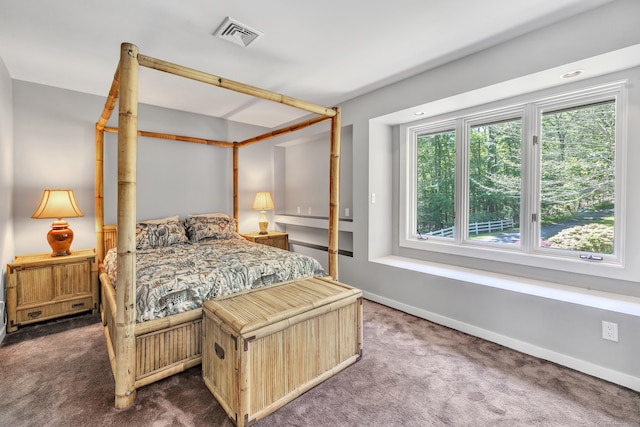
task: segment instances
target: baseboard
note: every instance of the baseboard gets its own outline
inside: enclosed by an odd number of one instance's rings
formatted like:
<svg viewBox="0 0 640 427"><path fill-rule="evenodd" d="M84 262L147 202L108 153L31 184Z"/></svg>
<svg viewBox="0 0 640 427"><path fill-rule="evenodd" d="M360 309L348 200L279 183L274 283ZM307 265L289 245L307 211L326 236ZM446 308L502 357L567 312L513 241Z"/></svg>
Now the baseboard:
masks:
<svg viewBox="0 0 640 427"><path fill-rule="evenodd" d="M640 391L640 378L636 377L560 353L503 335L434 313L365 291L362 292L364 298L433 322L504 346L523 353L559 364L575 370L631 389L635 391Z"/></svg>

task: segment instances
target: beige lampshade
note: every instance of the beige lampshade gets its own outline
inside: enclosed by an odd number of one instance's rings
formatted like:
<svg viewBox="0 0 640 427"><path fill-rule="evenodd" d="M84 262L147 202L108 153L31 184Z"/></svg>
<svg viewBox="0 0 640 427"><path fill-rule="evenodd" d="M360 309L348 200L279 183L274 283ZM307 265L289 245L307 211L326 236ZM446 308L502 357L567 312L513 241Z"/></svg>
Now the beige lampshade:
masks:
<svg viewBox="0 0 640 427"><path fill-rule="evenodd" d="M255 210L274 210L274 204L270 192L258 192L255 197L252 209Z"/></svg>
<svg viewBox="0 0 640 427"><path fill-rule="evenodd" d="M44 190L40 204L32 216L32 218L59 218L82 217L84 215L78 206L74 195L73 190Z"/></svg>
<svg viewBox="0 0 640 427"><path fill-rule="evenodd" d="M47 240L52 249L51 256L62 256L71 254L70 247L74 237L73 231L68 227L68 223L61 218L77 217L81 217L85 215L79 209L72 190L44 190L40 204L32 216L32 218L56 218L51 227L47 235Z"/></svg>

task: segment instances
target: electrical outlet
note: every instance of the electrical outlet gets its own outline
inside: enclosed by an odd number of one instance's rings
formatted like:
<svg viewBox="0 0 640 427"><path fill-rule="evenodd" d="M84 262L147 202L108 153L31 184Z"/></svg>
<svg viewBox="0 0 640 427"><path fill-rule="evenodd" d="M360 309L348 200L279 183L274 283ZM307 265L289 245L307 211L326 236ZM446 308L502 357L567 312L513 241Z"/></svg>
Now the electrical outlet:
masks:
<svg viewBox="0 0 640 427"><path fill-rule="evenodd" d="M350 213L350 209L349 208L345 208L345 217L349 217Z"/></svg>
<svg viewBox="0 0 640 427"><path fill-rule="evenodd" d="M374 204L376 203L376 195L377 194L373 193L371 195L371 203Z"/></svg>
<svg viewBox="0 0 640 427"><path fill-rule="evenodd" d="M301 207L299 206L297 206L297 214L300 214L301 212Z"/></svg>
<svg viewBox="0 0 640 427"><path fill-rule="evenodd" d="M618 343L618 324L606 321L602 321L602 338L606 340L610 340Z"/></svg>
<svg viewBox="0 0 640 427"><path fill-rule="evenodd" d="M310 207L308 207L308 213L310 216L312 212L312 208Z"/></svg>

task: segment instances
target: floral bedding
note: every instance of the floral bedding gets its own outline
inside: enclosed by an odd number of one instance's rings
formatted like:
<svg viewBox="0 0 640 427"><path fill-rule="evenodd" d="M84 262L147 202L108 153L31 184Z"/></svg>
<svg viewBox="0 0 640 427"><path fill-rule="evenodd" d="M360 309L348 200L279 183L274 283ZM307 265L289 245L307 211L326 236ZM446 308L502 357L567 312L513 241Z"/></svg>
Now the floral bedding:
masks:
<svg viewBox="0 0 640 427"><path fill-rule="evenodd" d="M172 315L199 307L208 299L297 278L315 275L324 276L325 272L317 260L307 256L264 245L253 243L241 238L217 239L195 243L184 243L154 248L137 249L136 254L137 276L137 323ZM117 255L116 248L112 248L107 253L104 260L104 265L113 285L117 287Z"/></svg>

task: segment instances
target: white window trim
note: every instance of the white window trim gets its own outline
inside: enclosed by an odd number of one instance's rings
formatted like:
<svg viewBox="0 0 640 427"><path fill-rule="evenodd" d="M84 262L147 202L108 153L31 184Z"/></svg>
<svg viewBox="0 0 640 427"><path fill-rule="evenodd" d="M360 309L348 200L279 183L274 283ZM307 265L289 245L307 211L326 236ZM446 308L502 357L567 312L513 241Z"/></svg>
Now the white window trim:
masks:
<svg viewBox="0 0 640 427"><path fill-rule="evenodd" d="M400 151L401 159L405 160L404 167L400 167L401 177L401 182L405 182L407 186L407 191L400 191L400 206L408 206L408 210L405 211L405 215L400 215L400 236L404 235L404 240L416 239L416 221L413 214L417 209L417 170L416 165L412 163L417 157L417 144L415 143L418 134L444 132L453 130L456 126L456 120L447 120L430 123L425 126L421 126L407 127L406 141L415 141L411 144L401 144ZM456 180L456 186L458 181Z"/></svg>
<svg viewBox="0 0 640 427"><path fill-rule="evenodd" d="M400 173L398 237L399 247L482 259L605 277L629 279L625 266L625 243L624 239L626 226L626 175L627 83L625 80L541 98L512 105L505 99L504 106L487 110L480 106L465 111L464 116L458 117L463 112L455 112L443 117L424 119L399 126L399 143ZM527 182L538 183L539 157L531 142L534 135L540 135L539 117L542 112L615 98L616 112L616 157L615 232L616 252L600 261L592 262L579 258L579 254L558 249L538 247L533 236L539 236L539 222L523 221L539 210L536 198L539 188L527 189ZM488 122L495 118L517 117L520 113L535 118L523 121L521 215L521 227L522 247L506 247L502 244L465 241L466 207L466 197L460 197L460 182L466 186L466 172L458 165L467 165L466 134L471 125ZM456 132L456 219L455 224L457 232L454 239L431 236L426 240L419 239L416 232L416 168L414 164L416 156L416 134L452 130L454 123Z"/></svg>
<svg viewBox="0 0 640 427"><path fill-rule="evenodd" d="M523 119L526 106L520 105L500 108L477 114L468 115L461 119L461 124L462 128L460 146L461 156L459 164L462 165L456 184L461 183L464 185L463 194L469 194L469 182L465 177L469 175L469 162L470 156L469 137L470 129L474 126L505 120L514 119L518 118ZM461 231L458 234L460 243L478 246L496 247L496 244L485 242L468 240L468 227L463 226L468 223L468 198L464 197L458 197L456 215L457 219L456 224L456 229ZM526 189L524 185L524 176L521 171L521 206L525 203ZM522 163L526 165L525 149L521 146ZM499 247L504 250L520 250L517 248L513 248L502 245ZM523 224L524 214L521 208L520 219L520 224ZM524 119L523 121L522 139L526 141L526 135L524 131Z"/></svg>

